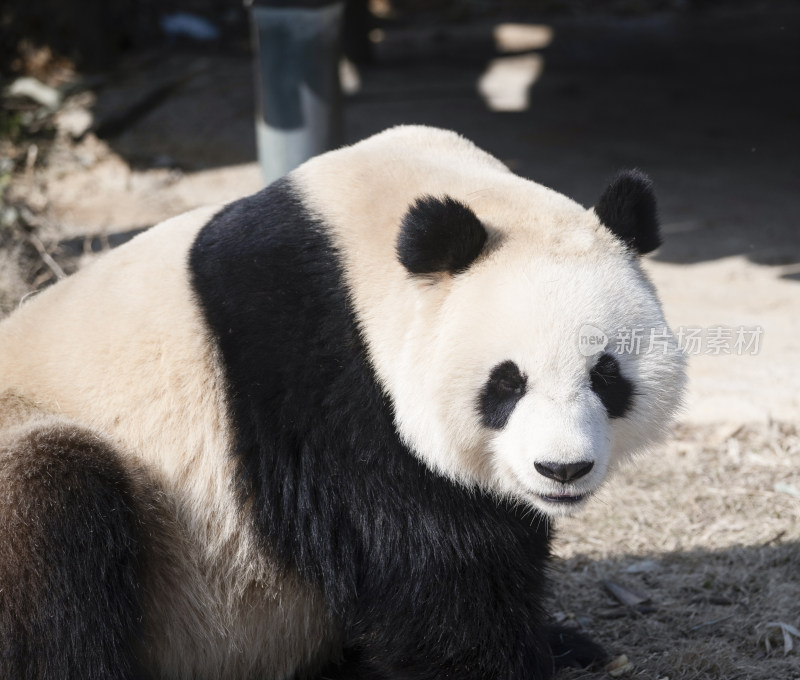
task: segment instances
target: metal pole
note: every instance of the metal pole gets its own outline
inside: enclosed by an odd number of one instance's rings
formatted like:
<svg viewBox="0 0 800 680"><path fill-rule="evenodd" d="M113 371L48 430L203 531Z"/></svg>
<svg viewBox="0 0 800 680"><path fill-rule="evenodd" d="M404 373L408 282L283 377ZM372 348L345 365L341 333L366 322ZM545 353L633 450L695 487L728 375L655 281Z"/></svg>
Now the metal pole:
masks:
<svg viewBox="0 0 800 680"><path fill-rule="evenodd" d="M342 2L269 2L254 0L250 7L255 57L256 91L256 137L259 160L266 184L276 180L309 158L340 145L342 141L342 109L338 67L339 63Z"/></svg>

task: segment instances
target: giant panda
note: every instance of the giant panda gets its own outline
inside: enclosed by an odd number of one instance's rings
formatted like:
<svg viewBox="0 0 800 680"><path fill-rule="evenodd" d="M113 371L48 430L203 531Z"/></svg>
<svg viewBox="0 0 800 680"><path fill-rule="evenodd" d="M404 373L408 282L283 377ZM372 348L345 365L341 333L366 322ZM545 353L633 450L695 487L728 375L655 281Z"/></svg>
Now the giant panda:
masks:
<svg viewBox="0 0 800 680"><path fill-rule="evenodd" d="M620 328L667 329L654 289L640 267L639 256L660 244L655 202L648 178L634 170L615 177L592 210L520 176L454 132L406 125L315 158L262 191L222 207L203 208L164 222L33 298L0 324L0 676L4 678L157 679L545 679L562 666L592 662L603 650L586 636L548 623L544 606L552 518L579 510L621 461L659 440L679 404L685 374L681 356L668 329L665 351L626 353L609 344L599 353L583 352L577 337L583 324L611 332Z"/></svg>

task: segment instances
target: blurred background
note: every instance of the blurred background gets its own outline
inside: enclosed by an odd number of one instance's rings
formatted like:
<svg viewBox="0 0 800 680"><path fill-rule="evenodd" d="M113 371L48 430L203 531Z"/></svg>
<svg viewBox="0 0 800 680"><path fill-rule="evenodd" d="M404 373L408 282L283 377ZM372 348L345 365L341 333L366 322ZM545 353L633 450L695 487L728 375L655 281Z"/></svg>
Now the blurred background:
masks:
<svg viewBox="0 0 800 680"><path fill-rule="evenodd" d="M624 475L606 500L562 534L563 589L557 592L558 615L578 626L596 628L602 642L636 659L628 674L652 678L800 678L800 658L791 644L800 625L800 437L800 5L788 0L352 0L343 5L339 56L323 63L342 90L328 102L338 142L351 143L395 124L418 123L454 129L501 159L515 171L591 206L618 168L640 167L654 178L666 242L646 263L673 328L701 329L702 347L690 356L690 391L676 439L635 474ZM203 204L227 202L263 187L255 124L261 81L248 9L236 0L37 0L7 0L0 10L0 317L25 298L163 219ZM718 329L761 329L755 352L709 351L708 337ZM644 593L651 610L614 609L600 583L611 576ZM313 63L321 55L307 45L298 58ZM273 79L293 70L278 60Z"/></svg>

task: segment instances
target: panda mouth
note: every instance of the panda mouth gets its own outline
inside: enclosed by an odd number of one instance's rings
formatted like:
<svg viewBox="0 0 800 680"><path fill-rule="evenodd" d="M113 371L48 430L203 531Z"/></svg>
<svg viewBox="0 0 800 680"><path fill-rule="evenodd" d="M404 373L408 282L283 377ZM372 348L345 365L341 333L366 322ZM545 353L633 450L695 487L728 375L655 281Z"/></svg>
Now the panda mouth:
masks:
<svg viewBox="0 0 800 680"><path fill-rule="evenodd" d="M557 495L539 495L540 498L545 501L550 503L565 504L575 504L584 500L587 496L587 494L570 495L566 494L561 494Z"/></svg>

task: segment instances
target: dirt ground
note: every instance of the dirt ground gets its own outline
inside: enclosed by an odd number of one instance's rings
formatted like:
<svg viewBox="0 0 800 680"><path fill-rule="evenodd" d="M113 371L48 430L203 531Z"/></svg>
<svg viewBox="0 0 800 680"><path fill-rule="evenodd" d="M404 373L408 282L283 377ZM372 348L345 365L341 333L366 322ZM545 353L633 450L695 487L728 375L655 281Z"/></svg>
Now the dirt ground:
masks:
<svg viewBox="0 0 800 680"><path fill-rule="evenodd" d="M673 328L702 329L705 351L714 328L762 330L757 354L729 352L690 355L690 392L673 440L623 472L581 517L559 523L553 605L556 618L588 630L615 655L626 654L631 664L623 678L800 680L800 363L800 128L800 13L787 4L776 11L740 10L548 19L518 14L470 23L400 26L375 34L375 63L357 70L360 86L345 102L346 137L351 142L396 123L423 123L456 129L507 162L515 171L591 204L618 168L640 167L652 175L659 196L666 244L646 262ZM68 273L162 219L202 204L225 202L260 188L262 179L255 161L252 84L249 57L241 51L185 49L143 53L76 90L47 122L53 133L5 148L0 164L0 314L10 312L24 295ZM503 48L496 29L499 24L522 26L523 43ZM564 678L604 678L607 670L565 672Z"/></svg>

